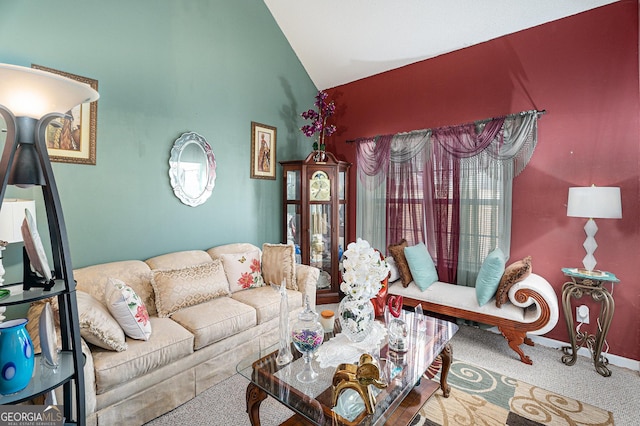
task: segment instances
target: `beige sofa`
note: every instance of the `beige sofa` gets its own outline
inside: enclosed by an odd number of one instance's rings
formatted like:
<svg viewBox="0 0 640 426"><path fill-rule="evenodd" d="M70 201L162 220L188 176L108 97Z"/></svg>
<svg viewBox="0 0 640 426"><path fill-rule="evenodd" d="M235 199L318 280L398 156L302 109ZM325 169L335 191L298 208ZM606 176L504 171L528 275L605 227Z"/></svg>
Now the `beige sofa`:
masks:
<svg viewBox="0 0 640 426"><path fill-rule="evenodd" d="M157 271L171 271L217 261L225 254L237 254L257 250L256 246L244 243L215 247L206 251L199 250L170 253L143 261L133 260L115 262L91 266L74 271L79 297L81 331L83 338L83 350L87 357L84 372L85 376L87 425L111 425L115 424L140 425L177 407L219 382L234 374L237 362L251 353L277 343L280 294L267 285L235 292L180 309L167 317L158 316L157 285L152 279ZM84 333L83 301L87 294L104 303L106 281L114 278L123 281L143 300L148 312L152 331L147 341L125 338L126 350L118 351L99 347L87 342ZM314 306L319 269L291 262L294 281L287 291L290 317L294 318L302 308L304 296L308 296ZM30 309L30 331L37 344L37 320L43 304L34 304Z"/></svg>

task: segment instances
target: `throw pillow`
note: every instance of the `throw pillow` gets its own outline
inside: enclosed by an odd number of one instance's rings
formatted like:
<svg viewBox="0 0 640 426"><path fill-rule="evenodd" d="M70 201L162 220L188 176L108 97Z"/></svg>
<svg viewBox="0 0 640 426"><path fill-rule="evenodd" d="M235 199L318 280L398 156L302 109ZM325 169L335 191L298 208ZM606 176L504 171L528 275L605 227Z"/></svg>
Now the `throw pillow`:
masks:
<svg viewBox="0 0 640 426"><path fill-rule="evenodd" d="M250 288L261 287L264 283L261 272L260 258L260 254L259 250L242 253L222 254L221 258L230 287L231 293Z"/></svg>
<svg viewBox="0 0 640 426"><path fill-rule="evenodd" d="M507 301L510 288L516 283L523 280L531 274L532 269L531 260L531 256L528 256L523 259L515 262L506 267L505 271L500 281L496 294L496 306L500 307Z"/></svg>
<svg viewBox="0 0 640 426"><path fill-rule="evenodd" d="M105 302L109 311L121 327L126 335L134 339L141 340L148 340L151 334L151 325L146 307L141 299L132 288L119 279L109 278L105 285Z"/></svg>
<svg viewBox="0 0 640 426"><path fill-rule="evenodd" d="M265 284L272 284L280 285L285 279L287 289L294 290L298 290L295 272L295 246L288 244L271 244L265 243L262 247L262 257L261 261L262 275Z"/></svg>
<svg viewBox="0 0 640 426"><path fill-rule="evenodd" d="M403 238L398 244L388 246L388 250L393 257L398 268L403 286L406 288L413 279L412 275L405 256L404 248L408 246L406 239Z"/></svg>
<svg viewBox="0 0 640 426"><path fill-rule="evenodd" d="M404 248L404 253L411 272L411 274L415 283L421 291L424 291L433 283L438 280L438 275L433 261L424 243L422 242L416 245Z"/></svg>
<svg viewBox="0 0 640 426"><path fill-rule="evenodd" d="M158 317L169 317L175 312L183 308L196 305L221 296L229 295L229 285L221 263L218 259L211 262L178 269L152 271L151 282L155 294Z"/></svg>
<svg viewBox="0 0 640 426"><path fill-rule="evenodd" d="M482 306L487 303L495 295L501 278L505 269L505 258L504 254L500 248L496 248L484 260L476 280L476 295L479 306Z"/></svg>
<svg viewBox="0 0 640 426"><path fill-rule="evenodd" d="M78 304L80 334L89 343L108 350L114 350L120 352L124 351L128 348L123 331L104 305L92 296L80 290L76 290L76 296Z"/></svg>
<svg viewBox="0 0 640 426"><path fill-rule="evenodd" d="M392 283L400 279L400 274L398 268L394 259L393 256L387 256L385 259L390 269L390 273L388 281L390 283Z"/></svg>

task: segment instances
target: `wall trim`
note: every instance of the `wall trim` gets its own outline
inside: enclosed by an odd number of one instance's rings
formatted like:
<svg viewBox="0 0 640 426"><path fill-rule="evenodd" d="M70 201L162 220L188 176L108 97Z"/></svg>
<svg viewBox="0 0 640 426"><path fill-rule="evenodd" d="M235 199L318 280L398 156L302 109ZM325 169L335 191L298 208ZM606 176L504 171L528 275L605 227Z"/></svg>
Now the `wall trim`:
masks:
<svg viewBox="0 0 640 426"><path fill-rule="evenodd" d="M612 354L605 354L610 364L640 372L640 361L627 358ZM543 346L558 349L570 345L569 343L541 336L528 334L527 337L531 338L531 340ZM583 347L578 350L578 355L591 358L591 353L588 348ZM496 327L492 327L487 330L497 334L502 334Z"/></svg>
<svg viewBox="0 0 640 426"><path fill-rule="evenodd" d="M635 360L608 353L606 356L610 364L640 372L640 361ZM556 340L541 336L531 336L529 336L534 342L546 347L550 347L555 349L559 349L565 346L569 346L569 343ZM578 350L578 355L591 358L591 351L587 348L583 347Z"/></svg>

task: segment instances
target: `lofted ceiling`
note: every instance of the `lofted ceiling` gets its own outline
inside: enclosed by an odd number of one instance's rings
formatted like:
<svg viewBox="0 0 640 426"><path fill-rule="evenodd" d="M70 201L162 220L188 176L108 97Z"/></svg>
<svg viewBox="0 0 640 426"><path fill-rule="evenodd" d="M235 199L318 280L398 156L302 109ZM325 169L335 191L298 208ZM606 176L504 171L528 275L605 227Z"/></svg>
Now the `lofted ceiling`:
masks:
<svg viewBox="0 0 640 426"><path fill-rule="evenodd" d="M263 0L317 88L327 89L396 68L569 16L614 2L619 0L314 0Z"/></svg>

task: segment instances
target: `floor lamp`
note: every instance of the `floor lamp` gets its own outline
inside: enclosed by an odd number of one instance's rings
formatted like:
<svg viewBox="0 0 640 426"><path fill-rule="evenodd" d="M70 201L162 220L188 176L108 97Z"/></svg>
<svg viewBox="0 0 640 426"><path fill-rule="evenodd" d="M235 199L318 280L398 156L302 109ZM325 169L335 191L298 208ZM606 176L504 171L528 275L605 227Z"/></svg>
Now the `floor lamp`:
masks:
<svg viewBox="0 0 640 426"><path fill-rule="evenodd" d="M67 421L71 420L73 413L73 398L75 398L75 415L77 424L85 425L83 358L80 347L79 318L68 240L59 195L46 145L46 129L57 118L64 118L68 111L80 104L97 100L100 95L87 84L41 70L0 63L0 113L6 127L6 138L0 162L0 209L3 205L7 184L20 187L41 186L47 218L56 281L64 283L61 290L59 284L52 293L58 297L61 336L63 353L71 355L73 360L72 379L62 383L64 391L64 416ZM29 385L43 392L39 377ZM29 301L30 293L24 292L23 300ZM25 282L27 277L25 264ZM32 266L35 259L30 259ZM50 265L39 265L44 268Z"/></svg>
<svg viewBox="0 0 640 426"><path fill-rule="evenodd" d="M573 187L569 188L567 208L567 216L574 217L589 218L584 227L587 237L584 242L583 245L587 253L583 260L584 272L588 275L599 275L598 271L593 271L597 262L594 256L597 245L595 238L598 228L594 219L620 219L622 215L620 188L616 187L597 187L594 185L590 187Z"/></svg>

